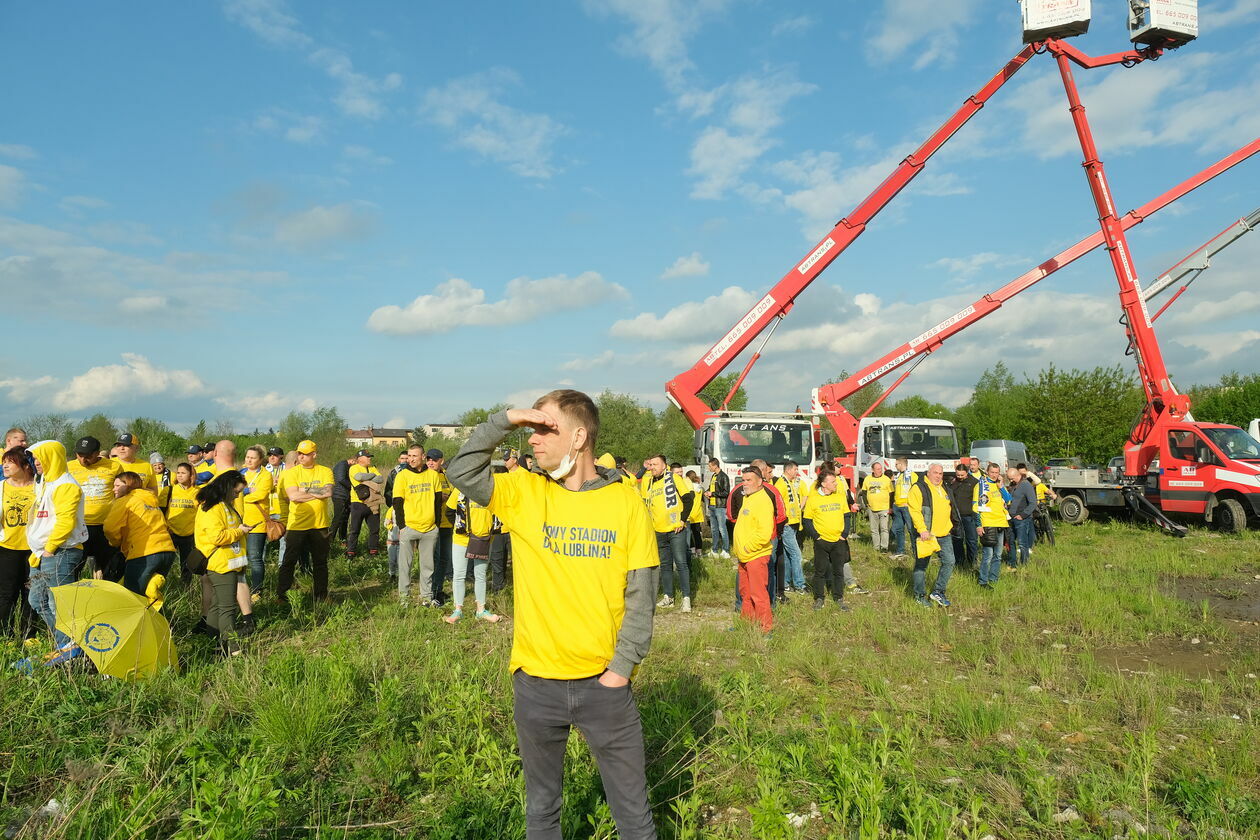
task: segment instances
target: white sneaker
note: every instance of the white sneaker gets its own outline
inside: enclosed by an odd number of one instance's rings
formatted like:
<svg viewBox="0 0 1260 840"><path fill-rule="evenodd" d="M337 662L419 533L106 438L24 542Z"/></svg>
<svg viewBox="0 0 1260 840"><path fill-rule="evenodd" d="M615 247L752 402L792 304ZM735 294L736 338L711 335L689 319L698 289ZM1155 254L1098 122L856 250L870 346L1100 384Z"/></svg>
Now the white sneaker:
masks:
<svg viewBox="0 0 1260 840"><path fill-rule="evenodd" d="M729 552L724 550L720 554L721 558L724 559L730 559L731 555L730 556Z"/></svg>
<svg viewBox="0 0 1260 840"><path fill-rule="evenodd" d="M684 597L682 600L681 612L687 613L691 612L691 601L690 597Z"/></svg>
<svg viewBox="0 0 1260 840"><path fill-rule="evenodd" d="M674 606L674 600L671 596L665 595L659 600L656 605L659 608L670 607Z"/></svg>

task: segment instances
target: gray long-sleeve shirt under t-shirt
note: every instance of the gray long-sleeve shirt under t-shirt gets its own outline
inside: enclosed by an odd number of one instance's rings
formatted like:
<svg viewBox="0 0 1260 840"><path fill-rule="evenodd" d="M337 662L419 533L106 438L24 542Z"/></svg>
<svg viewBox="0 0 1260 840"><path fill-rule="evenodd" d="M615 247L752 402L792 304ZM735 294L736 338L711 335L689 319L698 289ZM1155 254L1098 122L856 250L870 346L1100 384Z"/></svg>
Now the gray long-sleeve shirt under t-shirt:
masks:
<svg viewBox="0 0 1260 840"><path fill-rule="evenodd" d="M659 574L659 566L628 570L626 577L625 608L609 670L628 678L634 669L646 656L650 647ZM498 412L474 429L468 440L448 465L446 471L447 479L468 498L482 505L488 505L493 491L493 479L490 463L494 452L515 427L507 418L506 412ZM585 483L577 492L587 492L621 482L620 473L596 466L597 477Z"/></svg>

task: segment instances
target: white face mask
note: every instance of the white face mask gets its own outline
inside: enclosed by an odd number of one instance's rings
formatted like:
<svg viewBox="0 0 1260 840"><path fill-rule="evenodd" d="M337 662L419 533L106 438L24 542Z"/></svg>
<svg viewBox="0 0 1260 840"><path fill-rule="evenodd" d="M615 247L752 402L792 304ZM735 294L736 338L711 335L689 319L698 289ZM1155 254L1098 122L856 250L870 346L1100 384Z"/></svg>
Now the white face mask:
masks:
<svg viewBox="0 0 1260 840"><path fill-rule="evenodd" d="M549 473L550 477L558 481L565 479L572 473L576 466L576 462L574 458L577 444L576 441L577 436L575 431L573 442L570 449L566 454L557 468Z"/></svg>

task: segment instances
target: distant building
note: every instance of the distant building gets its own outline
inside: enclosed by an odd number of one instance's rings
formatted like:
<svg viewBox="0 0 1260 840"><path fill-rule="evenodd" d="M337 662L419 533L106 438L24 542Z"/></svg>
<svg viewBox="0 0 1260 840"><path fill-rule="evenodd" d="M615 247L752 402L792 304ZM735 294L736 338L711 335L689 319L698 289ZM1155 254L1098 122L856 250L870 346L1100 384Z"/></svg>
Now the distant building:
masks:
<svg viewBox="0 0 1260 840"><path fill-rule="evenodd" d="M346 429L345 438L350 445L361 448L377 446L402 447L408 445L411 439L411 429L389 428L378 428L370 425L364 429Z"/></svg>
<svg viewBox="0 0 1260 840"><path fill-rule="evenodd" d="M471 433L473 427L456 424L442 423L433 423L431 424L425 424L421 426L426 435L431 437L435 435L440 434L448 438L463 442Z"/></svg>

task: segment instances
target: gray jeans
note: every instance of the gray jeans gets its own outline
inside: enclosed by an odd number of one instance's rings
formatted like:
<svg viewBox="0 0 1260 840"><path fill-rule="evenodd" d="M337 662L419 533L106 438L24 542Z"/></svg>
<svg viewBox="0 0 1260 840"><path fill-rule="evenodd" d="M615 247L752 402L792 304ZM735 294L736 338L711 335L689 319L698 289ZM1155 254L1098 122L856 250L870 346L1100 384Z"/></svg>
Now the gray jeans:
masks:
<svg viewBox="0 0 1260 840"><path fill-rule="evenodd" d="M439 535L436 527L424 533L409 527L404 527L399 532L398 591L400 598L406 598L409 592L413 557L418 555L419 566L418 583L421 601L427 601L433 598L432 586L434 549Z"/></svg>
<svg viewBox="0 0 1260 840"><path fill-rule="evenodd" d="M657 837L646 788L644 741L640 716L630 686L610 689L600 684L598 676L572 680L538 679L518 669L514 674L514 716L526 787L527 840L559 840L564 758L571 727L578 726L594 755L620 838L627 840Z"/></svg>
<svg viewBox="0 0 1260 840"><path fill-rule="evenodd" d="M890 515L888 509L881 511L868 510L868 519L871 531L871 537L873 545L876 551L887 552L889 545L889 529Z"/></svg>

